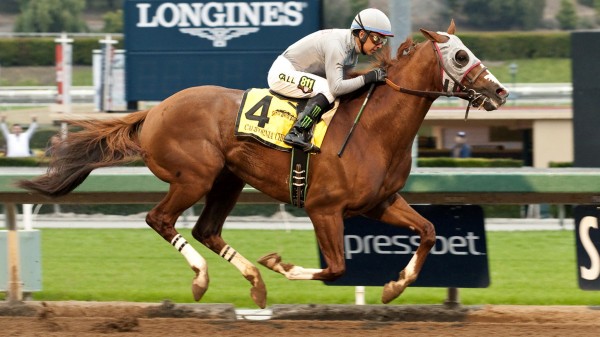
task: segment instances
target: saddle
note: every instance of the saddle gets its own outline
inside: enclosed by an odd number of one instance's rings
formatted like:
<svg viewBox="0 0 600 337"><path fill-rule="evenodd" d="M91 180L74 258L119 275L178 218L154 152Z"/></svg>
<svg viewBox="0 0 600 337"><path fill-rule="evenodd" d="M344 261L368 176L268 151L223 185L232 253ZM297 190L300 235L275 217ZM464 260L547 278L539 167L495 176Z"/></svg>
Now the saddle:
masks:
<svg viewBox="0 0 600 337"><path fill-rule="evenodd" d="M286 152L290 152L293 148L283 142L284 137L291 128L296 120L298 113L303 110L308 99L301 99L286 97L275 93L267 89L261 89L253 88L248 90L244 93L236 119L235 135L241 137L250 137L269 147ZM316 146L320 148L328 126L338 105L337 100L333 108L324 114L314 128L312 141Z"/></svg>
<svg viewBox="0 0 600 337"><path fill-rule="evenodd" d="M261 89L251 88L244 93L236 119L235 135L239 137L250 137L267 146L282 151L291 152L290 191L290 200L293 205L300 208L304 207L304 202L308 187L307 183L310 155L283 142L284 137L294 124L298 115L305 107L308 99L300 99L281 96L267 89ZM340 102L336 101L333 108L324 114L319 122L314 125L312 142L320 148L328 126Z"/></svg>

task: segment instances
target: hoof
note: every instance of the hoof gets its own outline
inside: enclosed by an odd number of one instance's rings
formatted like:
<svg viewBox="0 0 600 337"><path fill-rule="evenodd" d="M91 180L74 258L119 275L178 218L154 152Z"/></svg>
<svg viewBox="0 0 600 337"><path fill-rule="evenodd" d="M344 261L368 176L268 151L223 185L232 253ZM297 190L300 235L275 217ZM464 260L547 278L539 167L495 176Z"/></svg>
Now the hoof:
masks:
<svg viewBox="0 0 600 337"><path fill-rule="evenodd" d="M263 285L254 287L251 288L251 297L256 304L256 305L262 309L266 308L267 297L267 293L266 288L263 283Z"/></svg>
<svg viewBox="0 0 600 337"><path fill-rule="evenodd" d="M203 296L207 290L208 288L209 279L207 274L206 277L202 278L198 276L193 279L192 284L192 291L194 298L195 301L199 301Z"/></svg>
<svg viewBox="0 0 600 337"><path fill-rule="evenodd" d="M260 264L272 270L277 265L281 262L281 258L278 253L270 253L260 258L258 261Z"/></svg>
<svg viewBox="0 0 600 337"><path fill-rule="evenodd" d="M262 309L266 308L266 304L267 292L266 287L259 270L254 266L248 269L248 273L245 277L252 285L250 292L251 297L254 302L258 306Z"/></svg>
<svg viewBox="0 0 600 337"><path fill-rule="evenodd" d="M192 291L194 298L195 301L199 301L203 296L207 290L207 288L203 288L195 284L192 284Z"/></svg>
<svg viewBox="0 0 600 337"><path fill-rule="evenodd" d="M402 286L397 282L391 281L386 284L383 289L382 298L382 303L387 304L398 297L404 290L407 286Z"/></svg>

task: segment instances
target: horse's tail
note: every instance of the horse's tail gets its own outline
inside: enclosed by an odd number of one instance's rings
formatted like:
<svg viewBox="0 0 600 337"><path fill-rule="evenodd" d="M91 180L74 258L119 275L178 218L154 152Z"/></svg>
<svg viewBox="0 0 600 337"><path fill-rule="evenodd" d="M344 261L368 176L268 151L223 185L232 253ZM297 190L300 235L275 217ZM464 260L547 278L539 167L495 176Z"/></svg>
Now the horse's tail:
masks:
<svg viewBox="0 0 600 337"><path fill-rule="evenodd" d="M70 133L66 139L51 147L52 155L47 173L32 180L22 180L17 183L19 187L34 191L50 197L56 197L66 195L80 185L94 169L127 163L138 159L141 149L139 142L139 132L148 113L147 110L130 114L121 119L98 120L90 121L75 121L71 123L83 130Z"/></svg>

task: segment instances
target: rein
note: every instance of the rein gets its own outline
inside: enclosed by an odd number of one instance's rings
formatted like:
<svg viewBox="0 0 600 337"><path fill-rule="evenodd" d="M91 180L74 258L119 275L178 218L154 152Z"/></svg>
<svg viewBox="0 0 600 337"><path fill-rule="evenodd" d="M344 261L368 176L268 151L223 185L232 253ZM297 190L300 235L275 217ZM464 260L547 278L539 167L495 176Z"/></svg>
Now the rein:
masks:
<svg viewBox="0 0 600 337"><path fill-rule="evenodd" d="M434 100L441 96L450 97L457 97L465 99L468 101L465 113L465 120L467 120L469 111L471 106L477 107L481 104L475 105L474 102L483 95L472 89L468 88L460 82L455 79L446 69L439 55L435 46L435 42L432 41L433 50L438 62L439 67L458 85L461 91L457 92L449 91L429 91L409 89L401 87L388 78L385 79L386 84L396 91L407 94L428 98ZM476 76L473 80L469 79L470 84L473 84L477 79L487 68L484 67Z"/></svg>

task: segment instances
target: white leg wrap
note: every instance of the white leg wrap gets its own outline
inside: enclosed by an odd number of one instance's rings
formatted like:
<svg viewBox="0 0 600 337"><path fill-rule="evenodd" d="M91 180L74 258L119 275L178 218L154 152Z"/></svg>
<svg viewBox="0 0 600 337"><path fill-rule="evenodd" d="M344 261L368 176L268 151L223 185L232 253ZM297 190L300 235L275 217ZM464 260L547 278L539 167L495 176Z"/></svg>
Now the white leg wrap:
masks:
<svg viewBox="0 0 600 337"><path fill-rule="evenodd" d="M179 234L172 239L171 243L186 259L189 264L192 268L196 268L200 271L205 271L207 266L206 260Z"/></svg>
<svg viewBox="0 0 600 337"><path fill-rule="evenodd" d="M208 288L209 279L208 276L208 270L206 260L179 234L177 234L170 243L184 256L191 268L196 274L192 281L192 292L196 301L201 299Z"/></svg>
<svg viewBox="0 0 600 337"><path fill-rule="evenodd" d="M404 270L406 279L411 279L414 277L415 273L415 266L416 262L418 259L418 253L414 254L407 265Z"/></svg>
<svg viewBox="0 0 600 337"><path fill-rule="evenodd" d="M255 266L229 245L227 245L220 251L219 255L232 264L244 275L246 275L252 271L255 270Z"/></svg>
<svg viewBox="0 0 600 337"><path fill-rule="evenodd" d="M323 269L311 269L305 268L298 266L294 266L294 267L287 271L282 272L288 279L293 280L312 280L314 277L314 275L323 271Z"/></svg>

